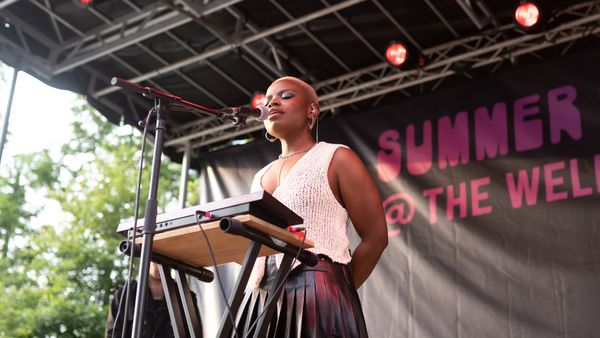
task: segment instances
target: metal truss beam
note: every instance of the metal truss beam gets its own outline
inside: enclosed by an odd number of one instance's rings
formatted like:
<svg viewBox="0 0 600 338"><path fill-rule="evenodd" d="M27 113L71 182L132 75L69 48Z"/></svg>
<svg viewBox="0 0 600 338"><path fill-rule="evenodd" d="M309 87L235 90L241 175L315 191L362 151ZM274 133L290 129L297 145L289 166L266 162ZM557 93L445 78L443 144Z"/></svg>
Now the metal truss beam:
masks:
<svg viewBox="0 0 600 338"><path fill-rule="evenodd" d="M42 33L38 30L32 27L28 22L13 14L8 11L3 11L0 14L10 22L12 26L21 30L25 33L39 42L44 46L50 49L58 48L59 44L56 43L48 38L48 36Z"/></svg>
<svg viewBox="0 0 600 338"><path fill-rule="evenodd" d="M71 55L53 68L52 74L57 75L75 68L81 65L92 61L161 33L163 33L192 21L192 18L179 12L170 10L162 12L157 9L162 7L156 7L149 11L145 11L148 15L139 15L134 18L143 18L145 21L142 26L136 26L120 31L113 31L109 27L105 30L111 30L111 34L88 46L82 47L78 47L77 54ZM198 8L197 16L205 16L223 8L232 5L242 0L217 0L205 6ZM90 39L88 35L81 35L81 40L76 46Z"/></svg>
<svg viewBox="0 0 600 338"><path fill-rule="evenodd" d="M152 5L143 9L145 11L136 11L121 17L116 20L112 20L110 24L104 25L86 32L86 36L82 37L73 38L63 43L58 51L61 52L69 51L78 46L82 46L91 41L95 40L99 43L101 43L112 35L120 35L124 27L129 27L147 20L158 13L164 11L167 7L164 5Z"/></svg>
<svg viewBox="0 0 600 338"><path fill-rule="evenodd" d="M132 27L121 34L113 35L105 39L101 42L95 43L94 46L80 49L77 54L72 55L53 68L52 75L58 75L82 65L90 62L151 37L179 26L190 21L190 19L176 12L169 11L160 16L153 19L147 23L144 28L140 30L139 27Z"/></svg>
<svg viewBox="0 0 600 338"><path fill-rule="evenodd" d="M243 45L252 43L268 37L275 34L297 26L301 24L332 13L365 1L366 0L348 0L317 11L288 22L265 30L248 37L243 38L239 43L223 45L205 52L174 63L170 65L127 80L135 83L142 82L155 76L167 74L190 64L196 63L207 59L227 52ZM118 90L118 87L107 87L95 93L95 97L103 96Z"/></svg>
<svg viewBox="0 0 600 338"><path fill-rule="evenodd" d="M43 59L37 57L30 54L26 47L21 46L12 41L5 37L0 35L0 44L4 44L10 47L7 54L6 60L16 68L24 69L24 65L28 65L27 70L33 73L38 75L44 79L48 80L51 78L46 71L47 69ZM23 60L27 62L23 62Z"/></svg>
<svg viewBox="0 0 600 338"><path fill-rule="evenodd" d="M436 86L435 82L458 73L462 70L475 69L491 65L497 65L518 56L567 43L592 35L600 34L600 28L597 24L600 19L600 5L596 0L569 8L563 12L576 18L548 31L535 34L526 34L506 41L501 31L515 28L509 24L486 34L471 37L434 47L423 51L431 62L423 68L400 72L385 63L380 63L351 73L314 84L315 89L319 91L326 87L332 87L336 90L320 95L321 111L330 110L418 85L429 84ZM250 123L245 126L236 126L229 124L220 125L214 128L206 128L206 118L180 127L166 145L176 147L182 152L184 144L191 143L192 148L204 147L262 129L262 123Z"/></svg>
<svg viewBox="0 0 600 338"><path fill-rule="evenodd" d="M1 2L0 3L0 9L2 9L11 5L14 3L20 1L18 0L5 0Z"/></svg>

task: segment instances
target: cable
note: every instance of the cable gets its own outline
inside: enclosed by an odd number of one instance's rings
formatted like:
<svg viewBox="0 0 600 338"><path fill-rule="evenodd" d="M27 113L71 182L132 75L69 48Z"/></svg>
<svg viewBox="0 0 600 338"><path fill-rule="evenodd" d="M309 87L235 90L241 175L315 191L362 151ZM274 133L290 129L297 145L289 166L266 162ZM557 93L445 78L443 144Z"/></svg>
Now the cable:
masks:
<svg viewBox="0 0 600 338"><path fill-rule="evenodd" d="M300 246L292 262L289 270L283 278L282 277L281 284L274 290L273 294L277 294L283 286L285 286L286 281L290 273L292 272L294 264L295 264L300 254L304 248L306 237L307 230L305 229L303 238ZM274 296L263 308L261 312L257 317L246 333L243 338L247 338L257 324L260 318L265 314L267 309L276 298Z"/></svg>
<svg viewBox="0 0 600 338"><path fill-rule="evenodd" d="M138 175L136 187L136 193L134 209L134 224L132 230L132 241L134 244L137 231L137 224L139 213L139 205L142 175L144 164L144 157L147 132L151 117L155 113L153 108L149 113L144 122L144 125L142 137L142 143L140 151L141 153L138 171ZM117 314L115 317L115 325L117 321L122 308L128 309L130 298L130 288L132 280L133 262L133 258L135 255L135 245L131 245L129 260L127 277L124 290L128 293L125 298L125 304L120 300ZM129 311L125 310L125 312L121 334L121 338L125 338L125 335L127 323L127 318ZM111 334L111 338L114 338L114 329Z"/></svg>
<svg viewBox="0 0 600 338"><path fill-rule="evenodd" d="M224 289L221 278L220 277L219 270L217 266L215 257L209 240L206 234L200 221L199 213L198 210L195 214L195 217L197 224L199 227L209 250L209 254L213 265L215 268L216 278L219 285L220 290L226 305L230 321L231 321L234 331L235 337L239 338L236 327L236 324L232 314L230 306L226 295Z"/></svg>
<svg viewBox="0 0 600 338"><path fill-rule="evenodd" d="M113 320L111 331L111 338L114 338L115 327L117 326L117 321L118 323L120 313L122 308L123 300L124 297L126 292L129 292L129 283L125 283L123 288L122 289L121 294L119 298L119 306L116 315ZM110 304L109 307L111 306Z"/></svg>

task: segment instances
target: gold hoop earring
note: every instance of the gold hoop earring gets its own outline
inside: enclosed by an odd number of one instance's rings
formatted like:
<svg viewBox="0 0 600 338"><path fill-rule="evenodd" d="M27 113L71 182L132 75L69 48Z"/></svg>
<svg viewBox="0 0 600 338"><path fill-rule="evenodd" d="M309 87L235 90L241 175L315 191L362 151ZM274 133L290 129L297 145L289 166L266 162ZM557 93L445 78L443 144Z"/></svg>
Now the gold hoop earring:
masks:
<svg viewBox="0 0 600 338"><path fill-rule="evenodd" d="M273 136L273 137L269 137L272 136L268 132L267 130L265 133L265 137L269 142L273 143L278 140L278 138Z"/></svg>

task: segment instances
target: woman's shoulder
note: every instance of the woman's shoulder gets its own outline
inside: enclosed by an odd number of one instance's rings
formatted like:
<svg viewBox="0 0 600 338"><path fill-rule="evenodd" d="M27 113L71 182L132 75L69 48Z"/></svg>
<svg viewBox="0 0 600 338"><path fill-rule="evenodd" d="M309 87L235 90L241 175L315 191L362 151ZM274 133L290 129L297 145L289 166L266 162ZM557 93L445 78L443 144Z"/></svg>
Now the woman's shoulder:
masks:
<svg viewBox="0 0 600 338"><path fill-rule="evenodd" d="M329 153L333 156L337 156L336 154L341 151L342 152L352 151L347 145L335 143L330 143L321 141L317 144L317 148L321 150L318 152L325 153Z"/></svg>
<svg viewBox="0 0 600 338"><path fill-rule="evenodd" d="M334 143L330 143L322 141L318 143L319 147L324 150L327 150L333 153L334 158L339 156L344 157L352 155L356 153L348 146L344 144Z"/></svg>
<svg viewBox="0 0 600 338"><path fill-rule="evenodd" d="M357 165L363 165L362 161L358 155L351 148L346 145L342 144L326 144L333 151L331 162L332 166L337 169L344 169L352 168Z"/></svg>
<svg viewBox="0 0 600 338"><path fill-rule="evenodd" d="M338 153L352 152L347 145L331 143L321 141L316 144L313 151L311 152L311 156L319 161L319 162L328 167L332 164L329 164L334 161L336 157L340 156L344 157L347 155L338 155Z"/></svg>

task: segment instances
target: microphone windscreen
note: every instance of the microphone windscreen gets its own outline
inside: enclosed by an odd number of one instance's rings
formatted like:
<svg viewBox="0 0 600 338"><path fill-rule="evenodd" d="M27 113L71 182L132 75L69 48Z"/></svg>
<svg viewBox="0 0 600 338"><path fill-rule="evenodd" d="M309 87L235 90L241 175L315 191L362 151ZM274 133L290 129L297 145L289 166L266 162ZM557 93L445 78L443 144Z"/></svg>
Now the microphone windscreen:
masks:
<svg viewBox="0 0 600 338"><path fill-rule="evenodd" d="M260 110L260 114L256 119L259 121L263 121L267 119L269 114L268 109L266 106L262 105L258 105L256 108Z"/></svg>

